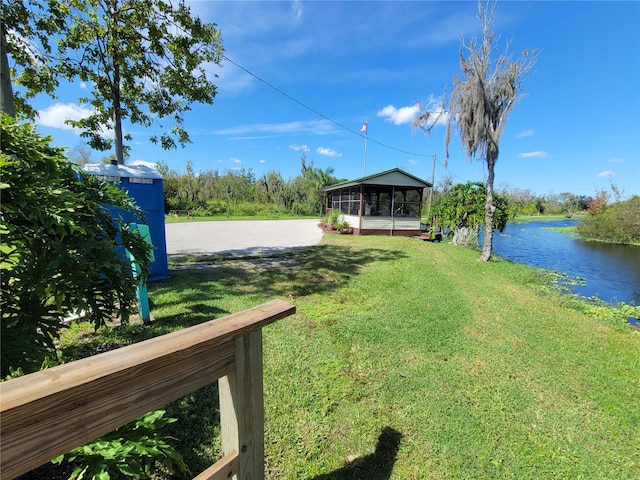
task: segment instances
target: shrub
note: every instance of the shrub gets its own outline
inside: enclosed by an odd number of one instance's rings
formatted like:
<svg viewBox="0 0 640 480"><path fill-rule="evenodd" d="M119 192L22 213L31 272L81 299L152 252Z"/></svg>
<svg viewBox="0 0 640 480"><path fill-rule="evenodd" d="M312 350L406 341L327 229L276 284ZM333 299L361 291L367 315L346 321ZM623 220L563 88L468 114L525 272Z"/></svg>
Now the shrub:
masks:
<svg viewBox="0 0 640 480"><path fill-rule="evenodd" d="M341 211L337 209L332 209L326 216L324 220L325 224L329 225L335 230L339 229L341 223L340 219L341 213Z"/></svg>
<svg viewBox="0 0 640 480"><path fill-rule="evenodd" d="M177 473L186 474L189 470L180 454L166 441L172 438L159 435L159 430L167 424L175 422L175 418L164 418L165 410L157 410L147 414L140 419L117 429L93 442L77 448L66 454L58 457L51 462L58 465L65 460L77 465L69 478L71 480L86 478L99 479L106 479L123 477L150 478L151 471L159 466L172 475Z"/></svg>
<svg viewBox="0 0 640 480"><path fill-rule="evenodd" d="M453 187L445 200L434 209L434 215L441 225L450 227L454 233L453 244L477 248L478 244L478 232L485 219L485 205L487 196L485 184L478 182L468 182L464 184L458 184ZM495 209L493 220L493 228L503 232L509 217L509 209L508 200L500 194L494 193L493 202Z"/></svg>
<svg viewBox="0 0 640 480"><path fill-rule="evenodd" d="M229 203L229 201L212 198L207 201L205 207L196 209L193 211L196 216L225 216L228 214L234 216L269 216L281 213L281 209L276 205L272 203L263 203L246 201Z"/></svg>
<svg viewBox="0 0 640 480"><path fill-rule="evenodd" d="M13 369L21 368L27 373L38 369L47 356L53 352L60 325L60 318L82 310L97 329L115 314L125 322L136 304L136 288L138 281L133 277L130 263L116 245L123 244L139 260L144 276L148 273L151 248L137 231L131 233L120 215L115 219L106 206L141 219L143 215L128 195L116 186L86 174L65 159L63 149L50 145L50 138L39 136L32 125L18 123L6 114L0 114L0 166L2 170L0 230L3 240L0 248L1 368L3 377Z"/></svg>
<svg viewBox="0 0 640 480"><path fill-rule="evenodd" d="M602 202L592 208L589 209L590 214L585 217L577 227L578 233L584 238L623 244L640 243L640 196L634 196L627 200L603 207Z"/></svg>
<svg viewBox="0 0 640 480"><path fill-rule="evenodd" d="M226 214L229 206L227 201L216 199L209 199L206 203L205 211L207 216L217 216Z"/></svg>

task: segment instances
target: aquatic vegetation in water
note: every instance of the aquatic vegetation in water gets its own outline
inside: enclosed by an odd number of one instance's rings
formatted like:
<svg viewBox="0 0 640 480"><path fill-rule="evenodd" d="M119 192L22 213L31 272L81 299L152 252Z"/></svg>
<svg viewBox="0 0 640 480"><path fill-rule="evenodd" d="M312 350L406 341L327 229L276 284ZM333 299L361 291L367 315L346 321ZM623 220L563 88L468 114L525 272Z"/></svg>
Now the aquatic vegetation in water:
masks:
<svg viewBox="0 0 640 480"><path fill-rule="evenodd" d="M623 302L612 304L604 301L595 296L585 297L572 292L572 288L576 286L583 286L587 283L584 278L576 276L571 276L563 272L555 270L547 271L543 270L543 274L547 279L549 283L541 287L545 290L560 293L570 306L593 318L615 326L630 325L640 327L640 305L631 304Z"/></svg>
<svg viewBox="0 0 640 480"><path fill-rule="evenodd" d="M586 279L583 277L567 275L567 273L556 270L548 270L544 275L548 277L550 286L555 291L559 291L560 293L573 295L572 291L573 287L586 285Z"/></svg>
<svg viewBox="0 0 640 480"><path fill-rule="evenodd" d="M559 232L571 238L579 238L580 236L578 232L577 231L577 227L575 226L569 226L567 227L542 227L542 229L549 230L551 230Z"/></svg>

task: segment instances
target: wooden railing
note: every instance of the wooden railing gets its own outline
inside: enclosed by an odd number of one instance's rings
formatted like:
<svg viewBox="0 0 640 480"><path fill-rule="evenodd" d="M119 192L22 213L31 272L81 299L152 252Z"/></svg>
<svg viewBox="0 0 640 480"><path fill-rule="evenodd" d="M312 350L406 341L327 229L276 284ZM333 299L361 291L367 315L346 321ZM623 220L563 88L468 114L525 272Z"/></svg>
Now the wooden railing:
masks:
<svg viewBox="0 0 640 480"><path fill-rule="evenodd" d="M262 327L294 313L295 307L281 300L274 300L257 307L139 343L11 380L0 384L0 465L2 478L8 480L27 472L130 421L219 379L221 427L223 458L195 478L199 480L227 479L234 478L239 480L264 478L264 437L262 355Z"/></svg>

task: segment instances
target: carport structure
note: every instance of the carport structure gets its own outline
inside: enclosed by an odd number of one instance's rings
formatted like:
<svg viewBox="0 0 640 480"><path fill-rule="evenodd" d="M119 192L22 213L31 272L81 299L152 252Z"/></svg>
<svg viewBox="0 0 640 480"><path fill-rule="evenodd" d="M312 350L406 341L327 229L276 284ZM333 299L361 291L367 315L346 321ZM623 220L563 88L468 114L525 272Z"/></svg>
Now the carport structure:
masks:
<svg viewBox="0 0 640 480"><path fill-rule="evenodd" d="M432 188L432 184L397 168L353 180L332 185L324 189L327 213L337 209L341 212L341 219L349 223L355 235L383 235L410 236L421 235L420 227L424 189Z"/></svg>

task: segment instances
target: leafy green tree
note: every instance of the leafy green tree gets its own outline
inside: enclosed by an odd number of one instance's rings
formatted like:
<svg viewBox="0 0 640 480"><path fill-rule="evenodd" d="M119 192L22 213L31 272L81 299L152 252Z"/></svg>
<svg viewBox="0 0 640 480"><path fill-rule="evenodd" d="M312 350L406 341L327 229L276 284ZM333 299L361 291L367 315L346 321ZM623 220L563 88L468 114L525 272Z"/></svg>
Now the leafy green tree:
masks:
<svg viewBox="0 0 640 480"><path fill-rule="evenodd" d="M27 96L44 91L51 94L55 89L59 76L71 81L79 79L89 84L91 96L79 98L80 102L91 106L91 114L85 118L68 122L82 130L82 134L96 150L109 150L114 144L117 163L123 165L126 152L124 141L132 139L123 133L123 119L147 127L158 121L162 134L151 136L151 141L165 148L173 148L190 142L188 133L183 127L183 115L190 110L193 102L212 104L217 91L204 68L207 64L221 64L223 49L216 24L208 24L193 16L184 1L150 0L73 0L66 2L60 0L30 1L28 9L11 0L9 8L3 8L3 14L15 7L16 14L10 16L3 32L21 25L22 41L36 39L47 55L35 62L29 53L16 56L21 50L7 38L7 51L22 68L17 79L27 88ZM48 39L37 30L41 24L59 35L56 52L51 52ZM53 81L46 82L32 71L34 62L49 70ZM115 131L113 140L104 134L110 127Z"/></svg>
<svg viewBox="0 0 640 480"><path fill-rule="evenodd" d="M448 196L453 186L453 175L446 174L434 185L433 190L431 196L431 202L432 208L435 208L443 202ZM427 220L431 223L431 218Z"/></svg>
<svg viewBox="0 0 640 480"><path fill-rule="evenodd" d="M559 200L562 206L562 211L569 217L573 216L578 208L578 196L569 192L564 192L559 194Z"/></svg>
<svg viewBox="0 0 640 480"><path fill-rule="evenodd" d="M280 205L286 208L286 204L282 200L282 194L284 190L286 182L280 172L271 171L266 174L262 175L258 181L258 189L265 198L268 203L272 203Z"/></svg>
<svg viewBox="0 0 640 480"><path fill-rule="evenodd" d="M577 206L578 210L583 212L587 210L590 202L594 199L593 198L589 196L584 195L580 195L578 196L577 197Z"/></svg>
<svg viewBox="0 0 640 480"><path fill-rule="evenodd" d="M158 171L163 177L163 187L164 209L165 214L167 214L172 210L182 210L176 202L178 191L178 174L164 162L158 162L156 165Z"/></svg>
<svg viewBox="0 0 640 480"><path fill-rule="evenodd" d="M172 2L161 0L83 0L73 2L68 18L68 27L59 44L64 76L71 80L77 78L92 83L92 98L81 98L80 102L91 104L93 112L89 117L71 123L81 129L94 148L105 150L111 147L111 141L103 136L106 125L113 125L115 149L118 164L124 163L124 152L122 119L127 118L133 123L149 127L156 118L161 121L167 117L170 129L164 129L162 135L150 137L152 142L161 144L163 148L175 148L177 143L183 145L191 141L183 125L183 114L190 110L192 102L213 103L217 88L209 79L204 67L208 62L220 65L223 51L219 33L214 24L206 24L192 14L183 0Z"/></svg>
<svg viewBox="0 0 640 480"><path fill-rule="evenodd" d="M0 110L12 116L18 114L33 119L37 112L29 105L28 100L41 92L55 98L55 90L59 84L59 78L50 42L64 27L66 7L65 3L52 0L4 0L0 5ZM13 59L13 82L17 88L13 88L11 72L8 57Z"/></svg>
<svg viewBox="0 0 640 480"><path fill-rule="evenodd" d="M493 28L496 2L478 3L478 17L481 24L482 34L478 41L475 37L467 44L463 39L460 50L460 64L463 75L454 77L454 86L448 102L448 117L445 141L446 158L449 158L450 129L454 122L457 127L468 159L477 158L486 162L487 170L485 216L484 224L485 234L481 260L487 261L491 258L494 222L493 217L496 211L494 192L495 167L499 154L499 143L505 127L507 119L520 95L522 81L529 72L537 60L537 51L523 50L521 56L514 60L509 53L508 45L504 52L495 56L497 38L494 33ZM416 123L421 128L427 131L437 124L438 116L434 119L433 112L424 112L418 118Z"/></svg>
<svg viewBox="0 0 640 480"><path fill-rule="evenodd" d="M142 219L142 214L127 194L116 186L86 174L65 159L63 149L49 145L51 141L36 134L33 126L17 123L4 112L0 116L0 166L2 170L0 228L2 239L0 251L1 365L2 376L20 367L26 372L36 370L53 350L62 317L83 311L97 328L116 315L126 322L136 303L136 287L139 281L133 277L130 263L116 245L124 245L140 261L144 277L148 273L151 248L137 232L132 233L122 217L128 215ZM120 213L115 218L109 208Z"/></svg>
<svg viewBox="0 0 640 480"><path fill-rule="evenodd" d="M525 205L522 209L522 213L529 216L536 214L538 211L536 205L537 204L528 204L530 205Z"/></svg>
<svg viewBox="0 0 640 480"><path fill-rule="evenodd" d="M307 197L307 201L309 205L309 209L310 213L324 214L324 195L322 191L324 188L333 184L337 183L337 179L333 176L334 172L333 168L329 167L323 170L317 167L307 173L308 188Z"/></svg>
<svg viewBox="0 0 640 480"><path fill-rule="evenodd" d="M484 184L480 182L468 182L468 183L454 185L447 196L434 210L434 214L438 219L438 223L451 228L454 234L453 243L457 245L477 248L480 228L485 220L484 207L486 203L487 192ZM508 199L495 192L494 202L496 210L492 218L494 228L502 232L507 224L509 213Z"/></svg>

